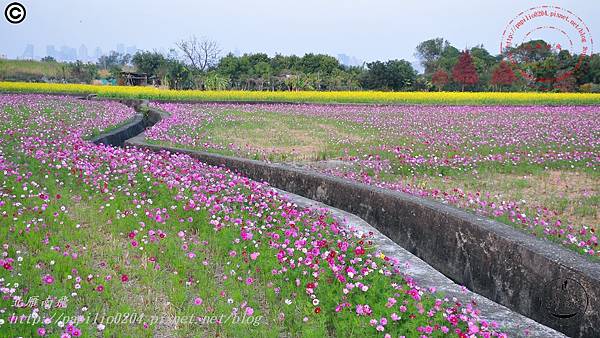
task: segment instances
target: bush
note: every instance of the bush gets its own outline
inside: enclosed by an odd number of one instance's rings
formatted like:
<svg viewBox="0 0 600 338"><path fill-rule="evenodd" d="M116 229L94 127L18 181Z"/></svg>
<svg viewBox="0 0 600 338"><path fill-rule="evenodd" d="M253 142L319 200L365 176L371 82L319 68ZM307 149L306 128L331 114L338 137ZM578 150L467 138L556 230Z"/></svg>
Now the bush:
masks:
<svg viewBox="0 0 600 338"><path fill-rule="evenodd" d="M585 83L587 84L580 85L579 90L580 92L589 93L600 93L600 84L590 83Z"/></svg>

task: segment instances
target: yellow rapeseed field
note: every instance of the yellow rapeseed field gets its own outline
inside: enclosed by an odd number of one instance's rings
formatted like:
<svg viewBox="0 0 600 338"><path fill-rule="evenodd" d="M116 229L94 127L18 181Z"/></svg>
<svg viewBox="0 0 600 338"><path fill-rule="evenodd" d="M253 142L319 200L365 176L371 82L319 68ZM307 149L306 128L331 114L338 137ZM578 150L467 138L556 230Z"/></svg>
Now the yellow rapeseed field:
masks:
<svg viewBox="0 0 600 338"><path fill-rule="evenodd" d="M400 103L409 104L413 103L442 104L584 104L600 104L600 94L581 93L495 92L390 92L368 91L336 91L332 92L312 91L279 91L275 92L267 91L210 91L188 90L168 90L152 87L106 86L78 84L56 84L40 83L0 82L0 92L45 93L86 94L96 94L101 97L130 98L142 98L158 100L189 101L258 101L291 102L344 103Z"/></svg>

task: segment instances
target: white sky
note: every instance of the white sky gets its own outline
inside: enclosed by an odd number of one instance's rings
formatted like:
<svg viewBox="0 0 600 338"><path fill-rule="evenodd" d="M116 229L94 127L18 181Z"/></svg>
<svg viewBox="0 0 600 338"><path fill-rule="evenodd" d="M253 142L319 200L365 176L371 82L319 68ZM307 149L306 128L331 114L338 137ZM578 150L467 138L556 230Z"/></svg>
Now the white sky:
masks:
<svg viewBox="0 0 600 338"><path fill-rule="evenodd" d="M0 16L0 53L13 57L21 56L27 43L34 44L36 57L45 56L47 45L79 47L84 42L90 55L98 45L105 52L116 48L117 42L143 49L167 50L174 47L174 42L191 35L208 36L219 42L224 51L260 52L304 55L308 52L333 54L344 53L366 61L402 58L413 62L415 46L421 41L435 37L444 37L459 49L483 43L492 54L498 54L502 32L508 21L521 11L542 4L555 5L567 8L580 16L595 35L600 37L600 3L596 0L578 0L546 2L527 0L466 0L462 1L434 0L230 0L195 1L173 0L19 0L27 7L27 19L19 25L10 24ZM2 13L5 5L16 0L0 0Z"/></svg>

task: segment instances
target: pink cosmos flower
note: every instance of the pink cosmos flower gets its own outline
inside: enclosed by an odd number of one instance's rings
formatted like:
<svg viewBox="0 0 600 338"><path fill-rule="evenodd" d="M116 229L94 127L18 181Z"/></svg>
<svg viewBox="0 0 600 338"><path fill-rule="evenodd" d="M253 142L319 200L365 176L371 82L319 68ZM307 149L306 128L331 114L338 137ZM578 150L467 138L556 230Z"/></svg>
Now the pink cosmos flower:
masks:
<svg viewBox="0 0 600 338"><path fill-rule="evenodd" d="M421 297L418 291L419 290L414 289L410 289L407 293L412 296L413 299L417 301L420 301Z"/></svg>
<svg viewBox="0 0 600 338"><path fill-rule="evenodd" d="M358 256L364 255L365 253L365 249L362 247L361 246L357 246L355 250L354 248L354 254L356 254Z"/></svg>
<svg viewBox="0 0 600 338"><path fill-rule="evenodd" d="M42 280L45 284L49 284L48 285L53 283L54 281L54 277L48 274L46 275L42 278Z"/></svg>
<svg viewBox="0 0 600 338"><path fill-rule="evenodd" d="M356 307L356 312L358 315L362 315L369 316L372 312L372 311L369 305L365 305L359 304Z"/></svg>
<svg viewBox="0 0 600 338"><path fill-rule="evenodd" d="M477 334L479 331L479 329L478 325L474 324L473 322L469 322L468 325L468 329L470 334Z"/></svg>
<svg viewBox="0 0 600 338"><path fill-rule="evenodd" d="M253 234L250 232L248 232L244 230L242 230L241 233L241 238L244 240L251 240L253 238Z"/></svg>
<svg viewBox="0 0 600 338"><path fill-rule="evenodd" d="M344 252L347 251L348 247L349 247L349 243L345 241L343 241L338 243L338 247L340 250Z"/></svg>

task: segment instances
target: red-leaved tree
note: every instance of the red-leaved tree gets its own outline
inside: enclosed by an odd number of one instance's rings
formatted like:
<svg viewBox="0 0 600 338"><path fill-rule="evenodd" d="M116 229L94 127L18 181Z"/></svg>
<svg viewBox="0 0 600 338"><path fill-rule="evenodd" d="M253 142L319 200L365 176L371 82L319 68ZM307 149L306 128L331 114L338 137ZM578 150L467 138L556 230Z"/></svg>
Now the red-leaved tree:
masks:
<svg viewBox="0 0 600 338"><path fill-rule="evenodd" d="M460 56L458 61L453 69L452 75L455 82L461 84L461 90L464 91L465 85L473 85L477 83L479 79L476 69L474 65L473 60L468 51L464 51Z"/></svg>
<svg viewBox="0 0 600 338"><path fill-rule="evenodd" d="M442 69L438 69L432 76L432 82L438 89L438 91L441 91L445 85L449 82L449 77L448 73L444 70Z"/></svg>
<svg viewBox="0 0 600 338"><path fill-rule="evenodd" d="M572 92L576 91L577 85L577 79L573 76L571 72L563 71L559 71L557 74L557 79L553 85L554 89L558 89L561 92Z"/></svg>
<svg viewBox="0 0 600 338"><path fill-rule="evenodd" d="M517 78L512 69L510 65L506 61L501 61L499 65L493 72L491 82L493 85L502 86L508 86L513 84L517 79Z"/></svg>

